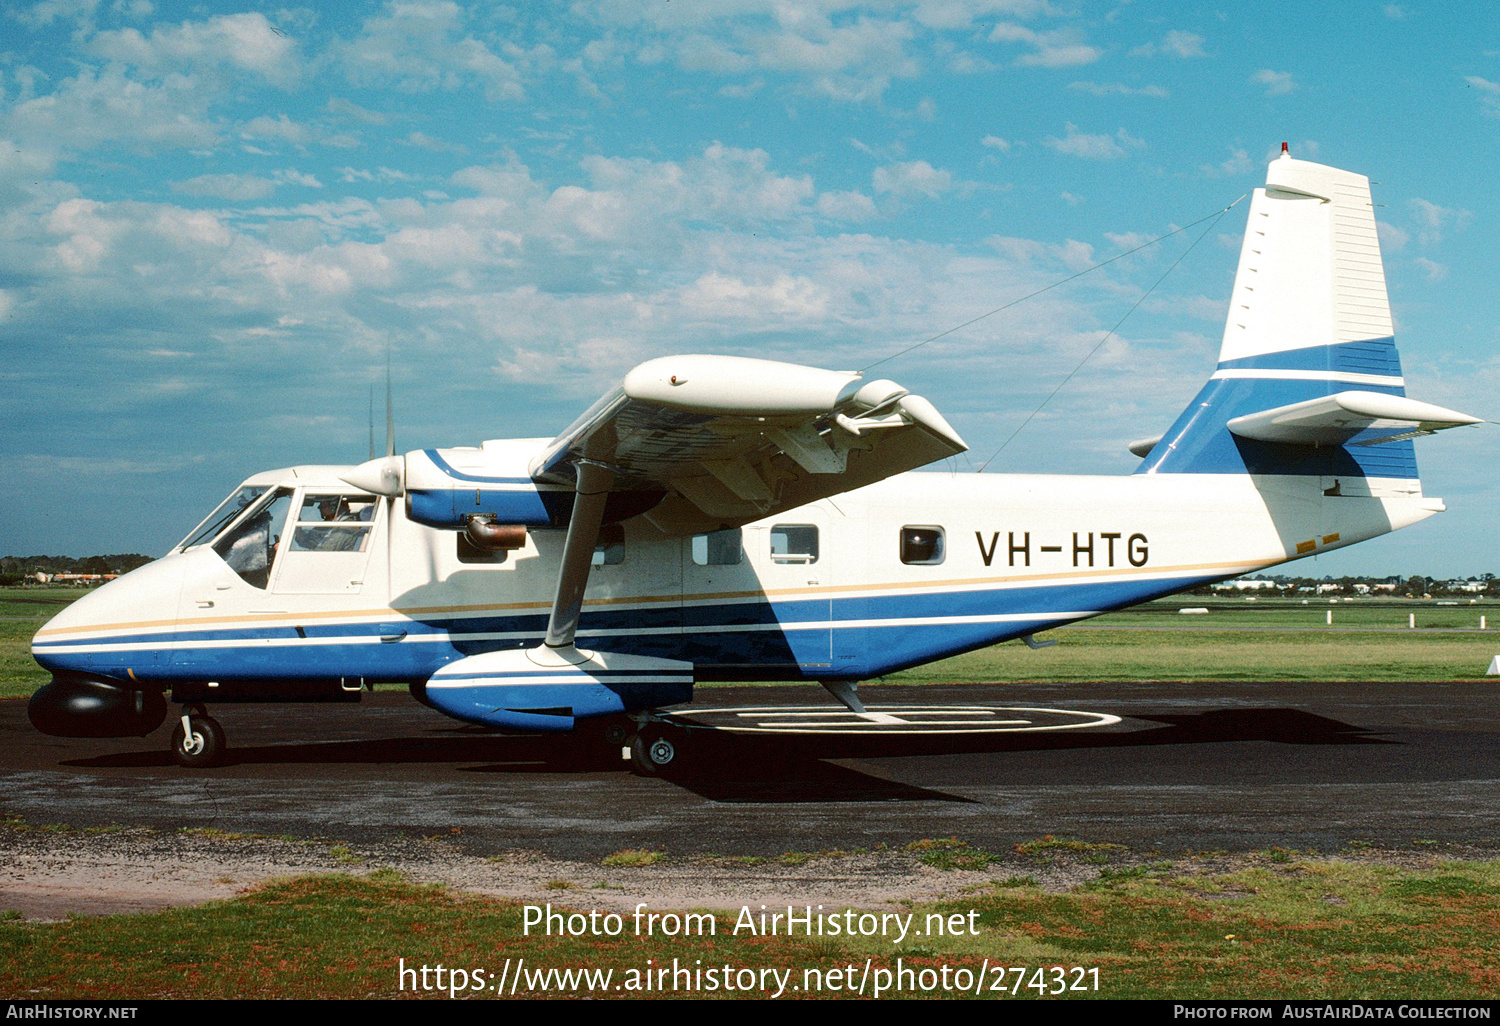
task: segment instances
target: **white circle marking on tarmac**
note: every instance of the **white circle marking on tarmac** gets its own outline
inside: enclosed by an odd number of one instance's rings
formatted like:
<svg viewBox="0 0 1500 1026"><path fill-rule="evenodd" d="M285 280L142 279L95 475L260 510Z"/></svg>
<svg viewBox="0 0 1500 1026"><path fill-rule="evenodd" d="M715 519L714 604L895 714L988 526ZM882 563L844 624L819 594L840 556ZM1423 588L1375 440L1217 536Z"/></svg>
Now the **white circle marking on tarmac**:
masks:
<svg viewBox="0 0 1500 1026"><path fill-rule="evenodd" d="M738 733L793 734L946 734L1050 731L1108 726L1122 722L1120 717L1103 713L1030 707L881 705L866 707L863 713L827 706L700 708L672 714L671 718L690 726ZM1030 714L1018 719L1016 714ZM1045 722L1060 719L1064 722Z"/></svg>

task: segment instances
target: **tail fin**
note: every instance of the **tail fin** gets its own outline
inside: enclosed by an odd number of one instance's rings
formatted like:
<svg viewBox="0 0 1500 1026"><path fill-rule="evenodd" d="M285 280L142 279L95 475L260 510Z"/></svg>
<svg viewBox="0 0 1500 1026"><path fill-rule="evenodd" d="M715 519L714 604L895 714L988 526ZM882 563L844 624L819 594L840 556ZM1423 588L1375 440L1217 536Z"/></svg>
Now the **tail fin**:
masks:
<svg viewBox="0 0 1500 1026"><path fill-rule="evenodd" d="M1152 446L1137 473L1236 473L1332 476L1344 479L1397 479L1395 491L1419 490L1412 437L1477 419L1407 398L1396 345L1367 177L1294 158L1285 152L1269 166L1266 186L1254 192L1217 368L1208 383L1162 438Z"/></svg>

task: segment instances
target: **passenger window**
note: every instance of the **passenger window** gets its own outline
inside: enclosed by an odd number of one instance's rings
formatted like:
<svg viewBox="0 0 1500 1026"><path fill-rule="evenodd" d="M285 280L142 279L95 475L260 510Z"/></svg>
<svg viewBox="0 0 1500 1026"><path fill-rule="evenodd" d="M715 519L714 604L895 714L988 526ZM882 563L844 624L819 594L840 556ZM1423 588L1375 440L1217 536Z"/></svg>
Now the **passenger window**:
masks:
<svg viewBox="0 0 1500 1026"><path fill-rule="evenodd" d="M291 504L291 493L289 489L279 489L230 530L215 541L213 548L239 576L254 587L264 590L267 586L270 572L280 540L282 528Z"/></svg>
<svg viewBox="0 0 1500 1026"><path fill-rule="evenodd" d="M292 551L340 552L364 552L367 546L376 503L372 497L323 493L308 493L303 498L291 544Z"/></svg>
<svg viewBox="0 0 1500 1026"><path fill-rule="evenodd" d="M692 539L692 559L697 566L723 565L738 565L742 560L742 542L740 529L735 528L705 534L695 535Z"/></svg>
<svg viewBox="0 0 1500 1026"><path fill-rule="evenodd" d="M770 534L771 561L780 564L811 564L817 562L819 553L818 528L814 525L779 524L772 527Z"/></svg>
<svg viewBox="0 0 1500 1026"><path fill-rule="evenodd" d="M592 563L594 567L609 565L618 565L623 563L625 557L624 528L618 524L601 526L598 542L592 556Z"/></svg>
<svg viewBox="0 0 1500 1026"><path fill-rule="evenodd" d="M502 564L507 560L509 551L505 549L491 550L483 549L476 546L469 540L465 532L461 531L456 535L457 541L457 557L460 562L466 564Z"/></svg>
<svg viewBox="0 0 1500 1026"><path fill-rule="evenodd" d="M932 565L941 564L945 559L944 530L939 526L908 526L901 529L900 544L900 558L903 563L915 565Z"/></svg>

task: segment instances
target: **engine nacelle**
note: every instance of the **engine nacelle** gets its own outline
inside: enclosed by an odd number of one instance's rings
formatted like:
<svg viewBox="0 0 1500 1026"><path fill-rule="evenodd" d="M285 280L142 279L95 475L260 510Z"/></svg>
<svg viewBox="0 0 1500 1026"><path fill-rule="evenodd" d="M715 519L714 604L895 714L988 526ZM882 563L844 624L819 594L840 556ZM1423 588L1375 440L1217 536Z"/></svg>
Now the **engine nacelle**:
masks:
<svg viewBox="0 0 1500 1026"><path fill-rule="evenodd" d="M452 662L433 675L422 688L425 703L458 719L521 731L563 732L572 730L579 719L652 709L692 701L693 664L662 658L601 652L586 652L570 647L555 649L543 648L484 653Z"/></svg>
<svg viewBox="0 0 1500 1026"><path fill-rule="evenodd" d="M164 723L168 705L162 691L135 689L89 679L69 677L54 677L52 681L35 692L29 702L28 715L33 727L52 736L97 738L145 736Z"/></svg>

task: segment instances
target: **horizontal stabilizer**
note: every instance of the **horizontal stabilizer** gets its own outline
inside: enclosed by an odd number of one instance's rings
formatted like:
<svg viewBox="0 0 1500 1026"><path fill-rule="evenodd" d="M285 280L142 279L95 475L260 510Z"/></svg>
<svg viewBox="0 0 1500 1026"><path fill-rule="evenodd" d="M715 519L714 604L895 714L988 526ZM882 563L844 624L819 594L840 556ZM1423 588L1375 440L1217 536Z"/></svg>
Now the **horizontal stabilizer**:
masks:
<svg viewBox="0 0 1500 1026"><path fill-rule="evenodd" d="M1481 423L1481 419L1431 404L1396 395L1366 391L1351 390L1233 418L1227 422L1228 430L1238 437L1273 443L1320 446L1339 446L1347 444L1366 432L1377 432L1370 437L1357 439L1356 445L1372 445L1401 440L1449 428Z"/></svg>

